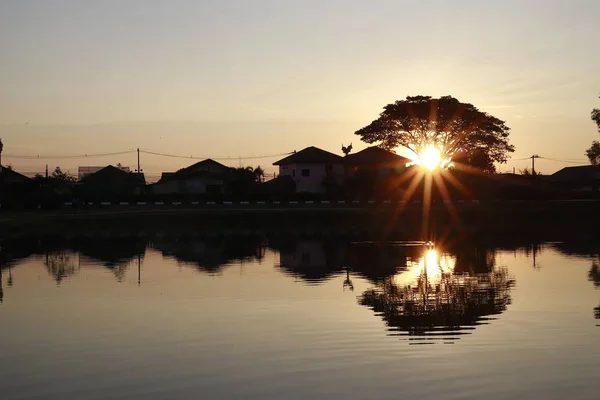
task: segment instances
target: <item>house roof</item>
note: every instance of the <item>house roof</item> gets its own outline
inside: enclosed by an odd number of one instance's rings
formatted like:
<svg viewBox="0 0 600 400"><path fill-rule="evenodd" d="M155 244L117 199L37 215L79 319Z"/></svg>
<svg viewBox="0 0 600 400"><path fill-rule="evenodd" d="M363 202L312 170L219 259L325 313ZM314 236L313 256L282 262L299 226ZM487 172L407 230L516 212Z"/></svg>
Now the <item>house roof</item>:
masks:
<svg viewBox="0 0 600 400"><path fill-rule="evenodd" d="M206 168L210 170L211 168L229 170L230 168L212 159L206 159L179 170L174 174L180 174L180 173L193 171L199 168Z"/></svg>
<svg viewBox="0 0 600 400"><path fill-rule="evenodd" d="M231 168L211 159L206 159L174 172L163 172L159 181L159 183L181 178L193 178L203 176L213 176L216 174L221 174L230 171Z"/></svg>
<svg viewBox="0 0 600 400"><path fill-rule="evenodd" d="M81 179L81 182L86 183L103 184L120 183L145 185L145 177L143 173L136 173L123 171L122 169L110 165L94 173L88 175Z"/></svg>
<svg viewBox="0 0 600 400"><path fill-rule="evenodd" d="M317 164L324 163L331 164L336 163L341 164L344 162L342 157L333 153L311 146L290 155L272 164L275 165L304 164Z"/></svg>
<svg viewBox="0 0 600 400"><path fill-rule="evenodd" d="M7 168L3 166L1 166L0 175L0 181L9 183L10 182L25 182L32 181L32 179L9 168Z"/></svg>
<svg viewBox="0 0 600 400"><path fill-rule="evenodd" d="M558 171L550 176L552 180L565 182L597 180L600 179L600 165L589 165L585 166L566 167Z"/></svg>
<svg viewBox="0 0 600 400"><path fill-rule="evenodd" d="M392 152L376 146L372 146L356 153L347 155L345 159L346 164L351 165L366 165L389 164L405 164L411 161L407 158L398 155Z"/></svg>

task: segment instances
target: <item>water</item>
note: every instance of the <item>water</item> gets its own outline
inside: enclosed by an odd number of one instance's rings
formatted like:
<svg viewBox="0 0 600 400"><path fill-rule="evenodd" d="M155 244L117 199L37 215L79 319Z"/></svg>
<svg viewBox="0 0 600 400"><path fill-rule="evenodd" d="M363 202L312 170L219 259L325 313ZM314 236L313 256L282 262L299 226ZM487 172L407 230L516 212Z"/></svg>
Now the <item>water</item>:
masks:
<svg viewBox="0 0 600 400"><path fill-rule="evenodd" d="M599 336L600 273L597 247L586 244L551 243L539 244L460 243L426 246L415 243L351 243L341 240L258 238L156 239L149 243L130 238L35 241L2 247L2 302L0 306L0 399L10 399L392 399L417 397L421 399L599 399L598 363L600 358Z"/></svg>

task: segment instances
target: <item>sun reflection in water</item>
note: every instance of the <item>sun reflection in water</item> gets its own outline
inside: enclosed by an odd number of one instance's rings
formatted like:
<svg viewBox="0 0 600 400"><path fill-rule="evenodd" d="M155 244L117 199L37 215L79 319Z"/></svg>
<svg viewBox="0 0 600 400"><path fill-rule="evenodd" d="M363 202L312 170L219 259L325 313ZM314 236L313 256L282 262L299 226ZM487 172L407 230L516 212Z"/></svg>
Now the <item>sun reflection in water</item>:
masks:
<svg viewBox="0 0 600 400"><path fill-rule="evenodd" d="M434 284L439 283L444 275L450 274L454 271L455 265L455 258L449 255L441 253L440 251L433 247L428 246L422 255L416 259L407 263L408 271L402 274L396 275L395 279L395 283L400 284L412 284L416 281L424 278L430 284Z"/></svg>

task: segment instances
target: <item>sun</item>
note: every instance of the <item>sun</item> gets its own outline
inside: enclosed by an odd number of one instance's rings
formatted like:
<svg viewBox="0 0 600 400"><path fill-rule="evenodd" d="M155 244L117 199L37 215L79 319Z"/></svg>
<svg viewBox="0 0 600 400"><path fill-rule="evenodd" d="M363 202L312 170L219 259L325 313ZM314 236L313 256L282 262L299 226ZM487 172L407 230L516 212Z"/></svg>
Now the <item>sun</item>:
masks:
<svg viewBox="0 0 600 400"><path fill-rule="evenodd" d="M412 165L417 165L428 171L434 171L438 169L444 168L450 165L450 160L444 158L441 150L434 145L430 144L425 147L420 151L415 154L412 158Z"/></svg>
<svg viewBox="0 0 600 400"><path fill-rule="evenodd" d="M430 145L421 152L420 152L418 156L420 163L420 165L429 170L432 171L439 167L441 165L442 159L441 152L436 148L432 145Z"/></svg>

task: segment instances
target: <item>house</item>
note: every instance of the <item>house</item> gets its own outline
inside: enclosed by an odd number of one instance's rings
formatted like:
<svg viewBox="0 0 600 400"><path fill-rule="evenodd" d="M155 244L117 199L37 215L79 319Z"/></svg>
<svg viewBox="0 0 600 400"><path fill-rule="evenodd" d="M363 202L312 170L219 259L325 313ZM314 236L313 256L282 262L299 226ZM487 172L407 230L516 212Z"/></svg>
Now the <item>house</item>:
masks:
<svg viewBox="0 0 600 400"><path fill-rule="evenodd" d="M347 176L351 176L359 170L367 170L372 172L376 172L381 176L386 176L393 172L398 172L404 170L411 161L410 159L400 156L392 152L376 146L372 146L356 153L347 155L344 159Z"/></svg>
<svg viewBox="0 0 600 400"><path fill-rule="evenodd" d="M597 191L600 185L600 165L588 165L584 166L580 166L566 167L556 172L548 177L548 180L558 183L573 190L582 191Z"/></svg>
<svg viewBox="0 0 600 400"><path fill-rule="evenodd" d="M274 163L275 166L279 166L279 176L291 176L295 183L297 193L327 193L329 185L335 185L343 183L345 174L344 163L344 158L340 156L315 147L311 146L290 155Z"/></svg>
<svg viewBox="0 0 600 400"><path fill-rule="evenodd" d="M31 183L32 179L15 171L11 168L8 168L0 166L0 184L24 184Z"/></svg>
<svg viewBox="0 0 600 400"><path fill-rule="evenodd" d="M78 179L80 180L87 176L97 172L101 170L106 167L98 166L79 166L78 169ZM123 166L117 165L117 169L118 168L126 172L130 172L130 168L126 166Z"/></svg>
<svg viewBox="0 0 600 400"><path fill-rule="evenodd" d="M175 172L167 172L163 173L160 180L149 187L153 194L165 195L180 194L223 194L232 169L211 159L207 159Z"/></svg>
<svg viewBox="0 0 600 400"><path fill-rule="evenodd" d="M39 190L39 185L35 183L32 179L15 171L10 168L0 166L0 203L3 208L11 208L24 206L28 208L33 207L37 205L37 198Z"/></svg>
<svg viewBox="0 0 600 400"><path fill-rule="evenodd" d="M82 194L85 196L102 197L109 197L127 195L141 194L144 190L146 184L144 174L140 173L126 172L120 168L109 165L92 174L87 175L80 181Z"/></svg>

